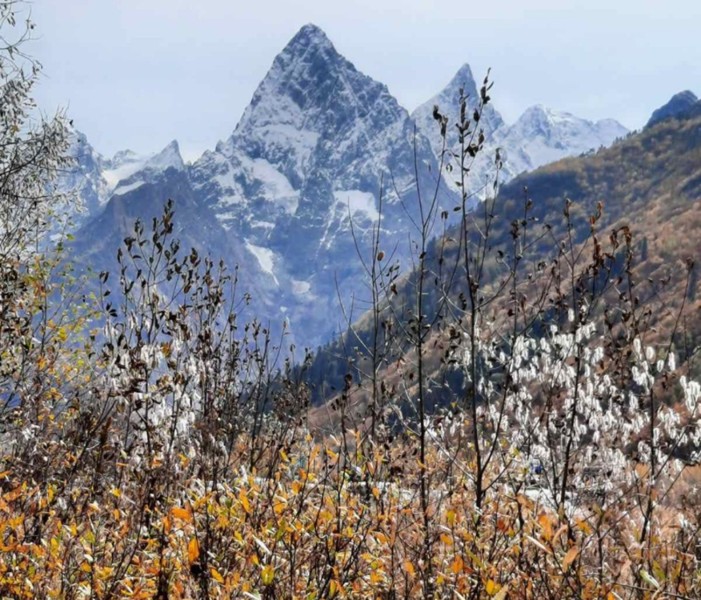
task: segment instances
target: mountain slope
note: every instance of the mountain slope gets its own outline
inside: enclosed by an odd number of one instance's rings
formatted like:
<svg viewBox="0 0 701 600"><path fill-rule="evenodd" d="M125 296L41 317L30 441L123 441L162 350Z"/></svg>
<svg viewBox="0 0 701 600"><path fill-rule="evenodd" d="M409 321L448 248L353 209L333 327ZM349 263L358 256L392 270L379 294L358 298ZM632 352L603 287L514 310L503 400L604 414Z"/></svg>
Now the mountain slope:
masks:
<svg viewBox="0 0 701 600"><path fill-rule="evenodd" d="M575 257L591 232L591 217L602 211L595 225L602 252L613 252L613 270L609 279L597 282L599 286L609 286L613 304L617 302L616 288L626 291L626 281L616 279L624 274L624 228L631 232L632 266L632 302L645 332L645 342L665 352L671 339L679 362L698 376L701 368L696 358L701 350L701 288L698 275L701 240L697 234L701 227L701 101L681 112L596 153L564 159L522 175L502 187L491 212L495 216L489 229L489 250L484 265L486 276L482 289L491 290L509 277L509 266L518 248L524 253L518 262L524 293L532 292L529 276L536 282L541 273L549 274L562 248L568 249L571 238ZM337 374L338 379L324 383L342 390L348 357L356 360L359 369L367 368L366 359L359 358L353 348L362 347L362 342L372 338L371 321L367 315L354 326L355 335L325 349L315 361L324 371ZM436 329L426 343L426 373L432 387L431 402L439 401L442 382L455 381L456 375L444 361L446 350L456 341L447 334L452 328L442 320L443 330ZM463 274L450 286L451 306L459 306L467 294L462 257L455 256L459 231L451 229L445 238L437 240L430 257L429 273L441 273L441 265L459 264L457 271ZM405 340L395 338L392 354L379 378L389 387L399 381L398 365L412 365L416 356ZM415 299L415 271L406 273L392 302L397 320L405 319ZM508 314L510 287L503 292L504 303L496 305L490 316L497 321ZM522 228L526 194L531 201L527 219L528 235L514 237L514 224ZM478 244L482 230L478 214L477 228L471 227L473 244ZM320 423L335 417L325 408L316 415ZM618 230L618 248L611 249L610 235ZM595 247L590 243L581 261L589 260ZM571 230L563 214L568 202L572 226ZM427 302L428 321L436 305L435 300ZM611 318L620 323L624 312L614 311ZM442 298L440 292L426 298ZM546 303L543 315L552 309ZM682 308L684 317L676 322ZM356 397L363 403L362 391ZM566 267L569 254L561 264Z"/></svg>

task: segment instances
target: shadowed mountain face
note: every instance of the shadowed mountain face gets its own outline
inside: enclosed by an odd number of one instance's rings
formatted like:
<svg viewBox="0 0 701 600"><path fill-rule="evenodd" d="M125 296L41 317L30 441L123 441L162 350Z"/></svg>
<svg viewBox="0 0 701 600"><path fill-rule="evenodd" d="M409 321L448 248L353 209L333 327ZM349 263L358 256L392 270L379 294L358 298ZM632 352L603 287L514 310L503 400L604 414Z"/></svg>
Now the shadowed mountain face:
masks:
<svg viewBox="0 0 701 600"><path fill-rule="evenodd" d="M454 120L460 87L469 95L470 110L474 110L479 93L468 65L463 66L448 87L410 116L384 86L365 75L339 54L325 34L315 25L304 25L276 58L231 135L193 164L184 165L175 141L155 156L140 157L126 150L107 160L96 153L79 133L74 148L78 168L65 181L84 197L87 207L75 247L81 261L100 270L110 267L118 245L135 219L149 220L160 212L167 198L174 199L176 230L184 248L190 243L202 253L224 258L230 267L239 266L241 288L251 292L258 315L272 323L289 322L289 341L312 348L341 331L367 307L367 275L360 259L372 256L372 233L381 217L382 250L405 270L410 269L421 214L437 194L437 208L450 211L459 202L454 180L438 177L439 129L433 118L432 103L439 103ZM592 124L542 108L532 110L510 128L490 104L483 113L480 125L492 138L470 181L488 177L492 161L489 150L502 144L508 159L503 178L552 158L609 142L621 129ZM450 129L447 143L454 144L456 136Z"/></svg>
<svg viewBox="0 0 701 600"><path fill-rule="evenodd" d="M699 100L693 92L687 90L676 94L663 106L654 111L645 127L651 127L664 120L669 118L681 116L694 106Z"/></svg>

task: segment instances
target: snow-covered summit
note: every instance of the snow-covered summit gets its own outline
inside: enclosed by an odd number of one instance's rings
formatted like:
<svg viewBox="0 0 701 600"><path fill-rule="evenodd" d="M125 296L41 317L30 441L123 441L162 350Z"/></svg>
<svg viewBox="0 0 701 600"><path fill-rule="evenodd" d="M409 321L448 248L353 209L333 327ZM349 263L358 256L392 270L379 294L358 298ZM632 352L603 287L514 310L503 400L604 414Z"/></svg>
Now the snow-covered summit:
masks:
<svg viewBox="0 0 701 600"><path fill-rule="evenodd" d="M324 31L319 27L312 23L307 23L294 35L282 51L278 55L276 60L290 54L303 53L312 47L324 47L331 51L335 51L333 44Z"/></svg>
<svg viewBox="0 0 701 600"><path fill-rule="evenodd" d="M503 149L509 171L514 175L569 156L577 155L611 145L616 139L627 134L628 130L615 120L609 119L593 122L563 111L558 111L539 104L528 108L514 124L499 131L495 137L495 142Z"/></svg>
<svg viewBox="0 0 701 600"><path fill-rule="evenodd" d="M362 281L359 264L349 264L349 257L356 253L349 220L351 214L360 247L364 247L364 237L378 216L378 196L384 181L386 193L385 213L388 241L406 229L408 216L403 206L419 211L414 197L414 123L384 85L357 70L354 65L339 53L321 29L307 24L297 32L272 63L231 136L196 161L190 170L193 187L202 205L215 213L222 226L245 240L252 268L259 267L261 280L268 283L276 306L285 305L293 330L304 321L310 339L319 340L334 329L338 305L335 275L344 296L357 294ZM436 162L428 141L420 133L416 140L419 161L427 173L437 173ZM315 301L314 311L299 298Z"/></svg>
<svg viewBox="0 0 701 600"><path fill-rule="evenodd" d="M504 127L504 121L499 112L489 103L484 106L477 129L472 120L473 113L478 109L480 102L479 88L468 63L464 63L448 84L436 95L414 110L412 117L418 128L430 141L434 153L439 157L445 148L449 152L443 156L447 163L455 163L449 151L456 151L459 144L457 124L460 118L460 101L461 91L467 98L467 107L466 116L471 122L471 130L482 129L487 139L492 139L496 132ZM493 172L493 151L489 150L479 155L471 167L472 175L469 181L473 183L475 190L486 183ZM445 143L441 134L440 127L433 115L436 106L442 115L448 118ZM443 173L448 185L455 187L458 170Z"/></svg>
<svg viewBox="0 0 701 600"><path fill-rule="evenodd" d="M383 173L393 168L397 179L409 173L403 168L405 153L411 149L412 125L407 113L390 94L386 86L361 73L337 51L322 31L314 25L305 25L275 58L270 69L258 87L231 137L195 163L193 173L195 185L215 208L225 226L230 227L237 223L245 228L252 215L248 207L254 204L259 207L255 221L266 223L265 230L282 215L294 216L300 211L312 210L316 213L331 210L333 192L343 190L378 191ZM430 152L424 141L421 151ZM315 207L307 207L313 196Z"/></svg>
<svg viewBox="0 0 701 600"><path fill-rule="evenodd" d="M448 84L436 95L415 109L412 116L418 127L429 139L435 154L440 154L443 142L440 132L440 128L433 117L434 108L437 107L444 116L448 117L447 142L449 149L457 142L458 132L455 126L459 119L460 108L459 103L461 90L467 97L467 117L471 118L474 110L478 108L480 97L478 87L470 66L466 62L457 72ZM500 114L490 103L484 107L480 124L487 136L503 126L504 122Z"/></svg>
<svg viewBox="0 0 701 600"><path fill-rule="evenodd" d="M177 141L173 140L162 150L155 154L143 157L138 157L132 153L120 163L115 164L113 169L105 172L105 177L111 186L111 195L122 194L137 188L145 183L152 183L168 170L184 171L186 167L181 155Z"/></svg>
<svg viewBox="0 0 701 600"><path fill-rule="evenodd" d="M155 171L164 171L171 168L181 171L185 169L185 164L181 155L177 140L173 140L160 152L149 157L143 165L143 168Z"/></svg>
<svg viewBox="0 0 701 600"><path fill-rule="evenodd" d="M540 105L529 107L513 125L507 125L495 107L489 102L484 108L478 127L483 130L486 141L482 152L470 167L471 171L468 183L472 191L481 195L485 185L491 183L495 175L494 160L498 147L504 164L500 174L500 183L507 181L519 173L568 156L575 155L610 144L627 133L627 129L611 118L593 122ZM433 110L436 105L442 114L448 118L447 149L455 151L458 139L456 124L459 117L459 100L461 88L468 97L468 117L480 103L478 87L469 65L464 64L441 92L417 108L412 115L419 129L430 140L435 154L440 155L443 145L443 140L433 115ZM446 180L455 177L454 172L445 174Z"/></svg>

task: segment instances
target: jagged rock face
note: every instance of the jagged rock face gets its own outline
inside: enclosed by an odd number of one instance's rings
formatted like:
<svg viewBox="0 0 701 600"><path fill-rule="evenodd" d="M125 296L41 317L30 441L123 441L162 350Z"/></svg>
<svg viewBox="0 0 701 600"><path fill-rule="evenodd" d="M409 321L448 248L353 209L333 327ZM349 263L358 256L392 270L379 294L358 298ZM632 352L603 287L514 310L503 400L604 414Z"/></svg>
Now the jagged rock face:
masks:
<svg viewBox="0 0 701 600"><path fill-rule="evenodd" d="M73 162L72 166L60 174L57 183L58 190L63 193L72 193L81 201L82 206L80 211L71 211L70 218L78 225L82 224L91 216L96 215L104 203L108 185L103 176L104 160L89 143L86 136L75 129L70 132L70 147L68 153Z"/></svg>
<svg viewBox="0 0 701 600"><path fill-rule="evenodd" d="M688 90L676 94L664 105L654 111L645 127L650 127L666 119L682 115L698 102L698 97L692 92Z"/></svg>
<svg viewBox="0 0 701 600"><path fill-rule="evenodd" d="M355 241L366 256L370 250L369 233L378 216L379 193L383 188L385 244L392 248L402 237L398 257L407 259L406 234L410 216L415 219L419 212L414 176L414 147L427 191L434 185L437 166L428 141L421 135L415 136L413 121L383 85L362 74L348 61L339 55L324 33L313 25L304 26L274 61L231 137L196 162L191 173L194 188L201 204L214 212L230 234L242 237L270 290L275 289L296 336L305 343L317 344L346 326L339 317L337 287L345 303L362 292L363 285L360 260L356 256Z"/></svg>
<svg viewBox="0 0 701 600"><path fill-rule="evenodd" d="M140 184L157 180L169 167L183 172L186 167L181 157L177 141L173 141L159 153L147 156L140 156L129 150L120 151L111 159L103 157L89 144L85 135L77 130L72 130L69 155L73 162L72 166L60 175L57 184L60 192L76 194L83 204L83 211L76 215L77 225L81 225L100 214L112 195L121 193Z"/></svg>
<svg viewBox="0 0 701 600"><path fill-rule="evenodd" d="M166 199L172 199L174 211L172 239L178 240L183 258L193 249L202 257L209 256L217 260L222 257L227 258L228 274L238 278L237 298L240 303L244 291L268 303L273 302L258 285L255 272L245 268L247 253L238 240L228 235L211 212L202 210L195 198L187 172L169 164L163 170L156 172L151 168L133 174L133 184L120 183L100 213L76 233L74 242L69 245L72 262L78 273L87 272L88 267L94 274L105 270L111 274L107 287L113 292L108 301L116 303L120 302L119 269L117 251L127 237L134 237L134 224L138 219L144 226L146 239L151 240L152 220L162 217ZM163 271L157 277L161 282L160 292L163 299L170 300L173 296L183 302L182 291L168 281ZM148 256L144 256L142 264L125 261L132 269L143 268L148 264ZM95 288L96 282L94 278L87 281L88 290ZM234 273L235 265L242 265L240 272Z"/></svg>

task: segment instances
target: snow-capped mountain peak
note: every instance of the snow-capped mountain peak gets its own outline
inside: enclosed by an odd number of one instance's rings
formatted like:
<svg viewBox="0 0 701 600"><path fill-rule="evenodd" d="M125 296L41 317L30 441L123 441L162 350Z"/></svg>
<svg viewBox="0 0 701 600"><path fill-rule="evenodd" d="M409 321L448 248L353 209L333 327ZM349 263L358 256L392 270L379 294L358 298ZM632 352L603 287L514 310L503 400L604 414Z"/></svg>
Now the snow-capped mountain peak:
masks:
<svg viewBox="0 0 701 600"><path fill-rule="evenodd" d="M576 121L576 117L570 113L562 111L557 111L540 104L536 104L526 109L519 120L526 121L536 121L542 123L564 123Z"/></svg>
<svg viewBox="0 0 701 600"><path fill-rule="evenodd" d="M427 102L435 101L441 110L446 110L450 109L452 104L455 104L457 98L459 97L460 89L462 89L466 95L474 101L478 100L478 95L477 85L473 73L469 64L465 63L459 69L454 76L446 86L439 94Z"/></svg>
<svg viewBox="0 0 701 600"><path fill-rule="evenodd" d="M580 118L568 112L560 111L539 104L528 108L514 124L497 132L494 143L501 147L507 173L511 176L569 156L577 155L609 145L629 131L614 119L606 119L595 122Z"/></svg>
<svg viewBox="0 0 701 600"><path fill-rule="evenodd" d="M190 170L194 190L203 206L213 211L222 226L244 239L250 265L259 267L261 283L267 285L276 304L289 307L290 323L299 325L303 312L307 330L331 330L337 306L333 271L341 270L338 280L344 295L357 293L362 277L358 265L349 264L348 258L356 251L349 221L352 217L357 241L364 248L364 236L378 216L377 204L380 188L385 181L385 210L388 240L406 225L406 206L418 213L414 184L414 123L385 86L362 73L338 52L320 28L308 24L301 28L274 60L230 138L202 156ZM439 171L427 140L420 133L416 139L419 164L425 165L427 174ZM317 301L312 315L300 302L299 295Z"/></svg>
<svg viewBox="0 0 701 600"><path fill-rule="evenodd" d="M459 134L456 126L460 118L460 99L461 89L467 98L467 110L466 118L472 121L474 111L479 108L480 98L478 87L469 64L464 63L443 90L420 106L411 115L418 129L429 139L434 153L440 157L444 149L449 151L444 156L445 161L453 163L450 151L456 152L459 142ZM485 151L477 157L476 161L472 164L470 181L476 190L485 185L494 173L492 151ZM471 130L481 129L488 140L492 139L498 130L504 127L504 122L498 111L489 103L483 107L478 127L472 122ZM433 115L435 106L448 119L447 135L445 141ZM456 170L452 172L444 172L444 178L450 187L455 188L455 179L459 178Z"/></svg>
<svg viewBox="0 0 701 600"><path fill-rule="evenodd" d="M169 168L173 168L180 171L184 170L185 164L182 158L177 140L173 140L160 152L148 158L143 164L143 168L158 171L164 171Z"/></svg>
<svg viewBox="0 0 701 600"><path fill-rule="evenodd" d="M469 64L465 63L459 69L447 85L436 95L421 105L411 114L420 131L428 137L436 154L439 154L443 143L439 129L433 116L434 107L438 107L441 113L448 117L448 147L454 145L457 139L457 130L455 126L459 118L459 101L461 89L466 96L469 109L468 115L471 119L473 111L478 107L480 99L478 91L478 87ZM492 105L488 104L484 107L480 126L488 136L504 125L502 117Z"/></svg>
<svg viewBox="0 0 701 600"><path fill-rule="evenodd" d="M390 94L386 86L361 73L347 60L339 54L323 32L315 25L305 25L275 58L270 69L258 87L231 137L196 162L194 170L194 183L217 208L222 224L230 228L235 221L247 228L246 221L260 230L253 236L270 233L269 224L275 222L281 214L294 215L311 195L310 187L331 186L324 194L326 210L330 209L334 190L376 191L379 187L381 166L386 167L392 144L405 133L409 137L413 129L406 112ZM252 220L249 208L253 203L259 207L257 218ZM315 211L322 210L318 200Z"/></svg>
<svg viewBox="0 0 701 600"><path fill-rule="evenodd" d="M310 47L324 48L335 53L335 48L330 40L322 29L313 23L308 23L301 27L299 31L293 37L278 56L278 58L291 54L297 54L306 52Z"/></svg>
<svg viewBox="0 0 701 600"><path fill-rule="evenodd" d="M167 170L172 169L179 171L185 171L185 164L180 154L178 142L174 139L162 150L155 154L144 157L137 157L130 155L128 160L119 165L115 168L104 173L105 178L111 186L111 195L122 195L139 187L145 183L151 183L162 176Z"/></svg>

